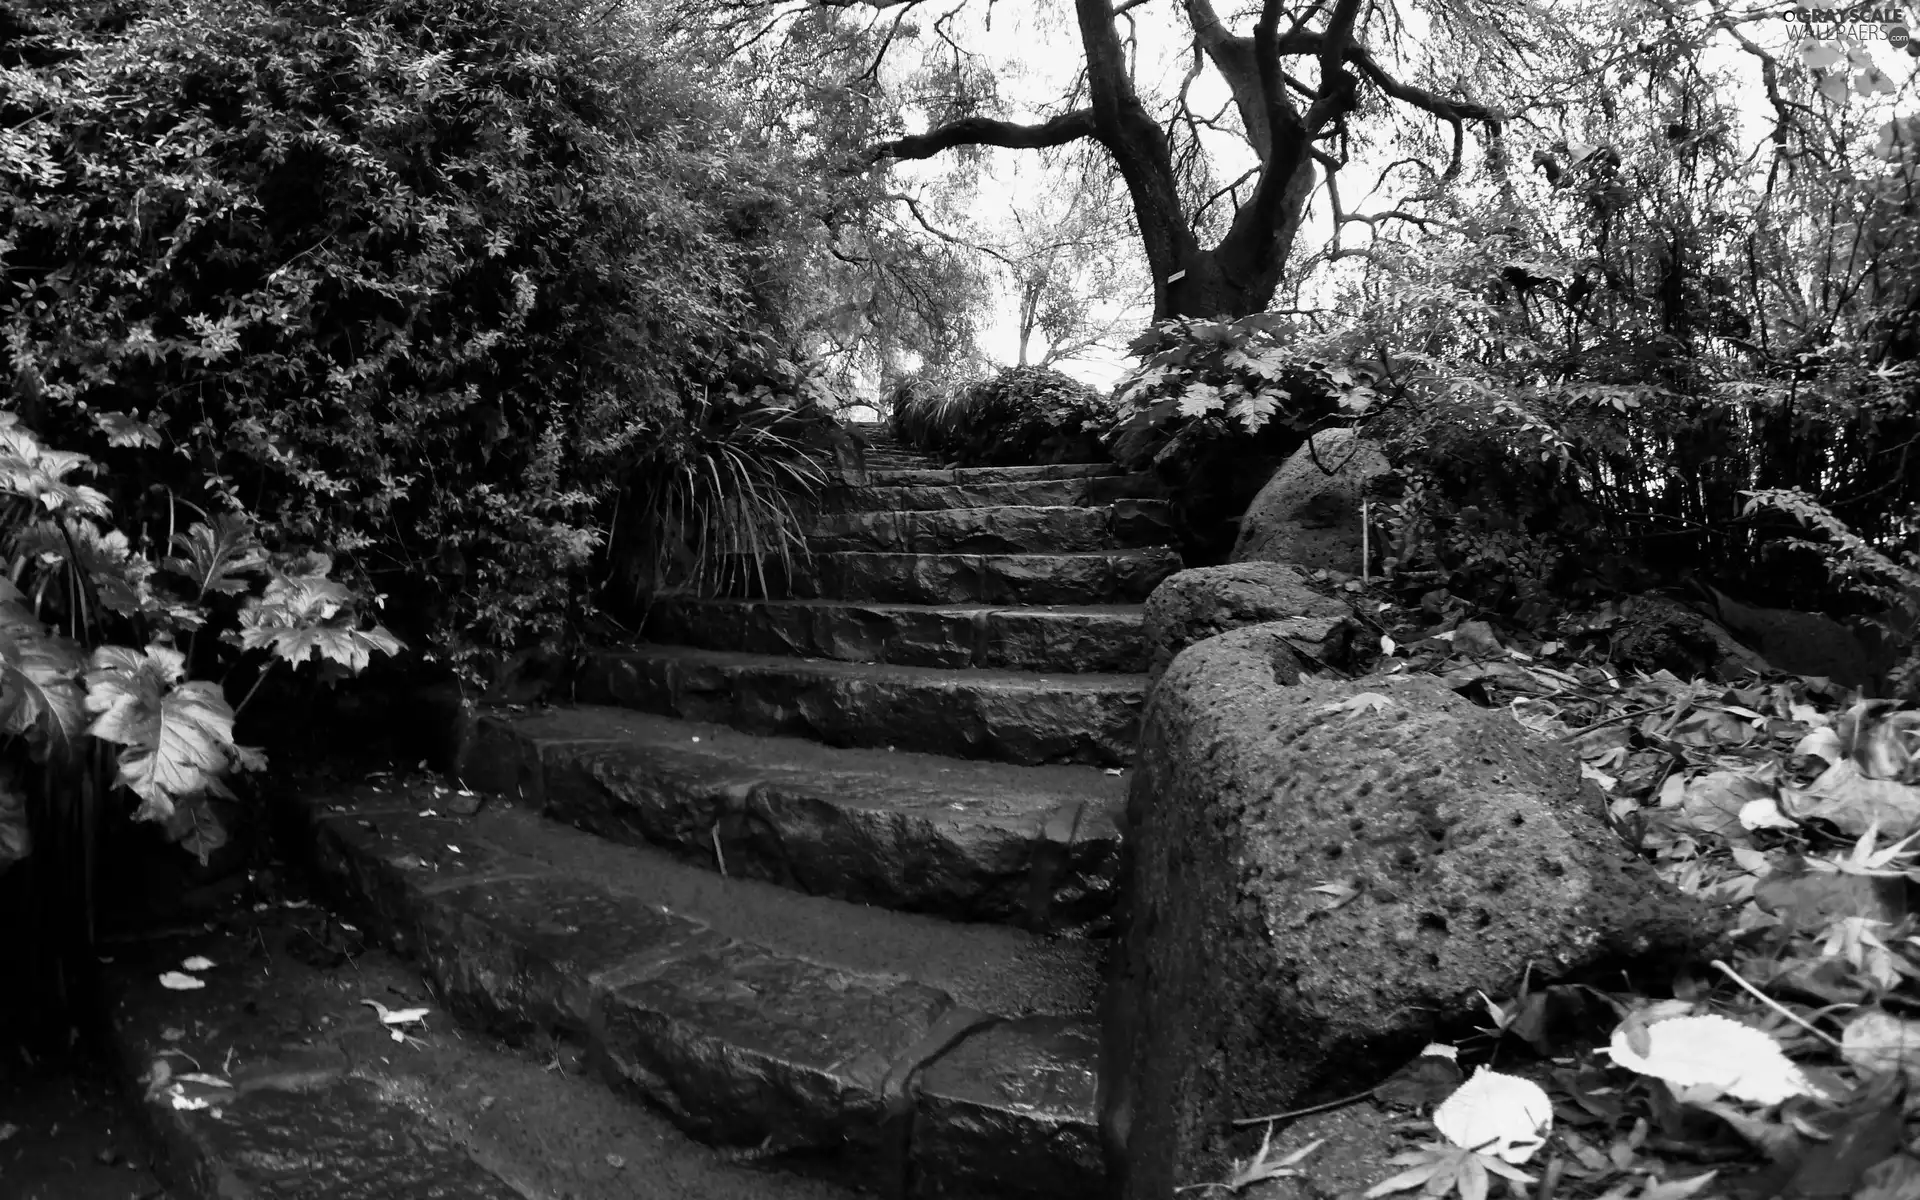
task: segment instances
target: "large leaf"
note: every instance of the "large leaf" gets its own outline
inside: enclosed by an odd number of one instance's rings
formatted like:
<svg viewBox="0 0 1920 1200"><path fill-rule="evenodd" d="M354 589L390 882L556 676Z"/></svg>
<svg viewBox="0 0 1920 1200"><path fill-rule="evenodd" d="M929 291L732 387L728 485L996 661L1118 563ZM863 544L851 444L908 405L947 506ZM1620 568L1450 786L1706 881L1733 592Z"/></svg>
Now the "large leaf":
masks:
<svg viewBox="0 0 1920 1200"><path fill-rule="evenodd" d="M92 467L92 461L84 454L46 449L32 432L19 425L17 414L8 413L0 424L0 494L8 494L31 500L51 513L66 510L104 517L108 511L106 496L91 487L67 483L64 478L74 471Z"/></svg>
<svg viewBox="0 0 1920 1200"><path fill-rule="evenodd" d="M40 746L69 741L79 733L84 723L82 694L75 678L83 663L78 645L54 634L25 608L11 582L0 581L0 683L0 733L33 736Z"/></svg>
<svg viewBox="0 0 1920 1200"><path fill-rule="evenodd" d="M277 657L295 666L312 658L333 662L356 674L367 667L373 653L397 654L403 645L381 625L367 631L334 625L275 626L256 625L242 629L242 645L249 650L266 647Z"/></svg>
<svg viewBox="0 0 1920 1200"><path fill-rule="evenodd" d="M250 586L248 577L260 574L267 565L267 553L256 538L250 521L239 513L222 513L215 516L212 526L195 521L184 534L175 534L171 543L180 556L165 559L163 565L169 570L190 580L201 597L210 593L235 594L243 592Z"/></svg>
<svg viewBox="0 0 1920 1200"><path fill-rule="evenodd" d="M28 825L26 797L13 770L5 765L0 765L0 876L16 862L25 858L31 851L32 842Z"/></svg>
<svg viewBox="0 0 1920 1200"><path fill-rule="evenodd" d="M177 801L219 786L219 778L233 752L233 711L215 683L183 680L184 656L169 647L154 645L143 652L113 645L95 650L87 676L86 708L97 715L88 732L121 747L119 781L143 800L134 819L168 819Z"/></svg>
<svg viewBox="0 0 1920 1200"><path fill-rule="evenodd" d="M266 648L278 658L296 666L313 658L334 663L356 673L367 667L373 653L397 654L403 647L397 638L380 625L365 631L353 627L352 590L319 574L297 576L277 573L261 597L250 601L239 615L239 643L247 650Z"/></svg>

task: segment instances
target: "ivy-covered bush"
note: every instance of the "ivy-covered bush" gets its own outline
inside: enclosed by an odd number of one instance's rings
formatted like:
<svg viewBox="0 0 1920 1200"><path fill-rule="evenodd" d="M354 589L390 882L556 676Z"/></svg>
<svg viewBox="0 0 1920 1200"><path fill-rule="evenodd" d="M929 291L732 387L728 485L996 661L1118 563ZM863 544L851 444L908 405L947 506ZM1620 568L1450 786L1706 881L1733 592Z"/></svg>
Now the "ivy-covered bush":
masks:
<svg viewBox="0 0 1920 1200"><path fill-rule="evenodd" d="M900 442L962 466L1013 465L1105 461L1100 436L1113 419L1114 409L1095 389L1048 368L1007 367L992 378L961 386L948 387L918 380L909 380L894 389L890 428Z"/></svg>
<svg viewBox="0 0 1920 1200"><path fill-rule="evenodd" d="M131 530L163 524L173 498L250 516L268 547L327 551L427 653L464 666L558 630L589 603L584 582L628 469L677 420L687 395L726 384L734 345L765 328L766 247L783 235L787 203L695 67L698 47L679 47L635 6L553 0L162 0L101 42L47 24L49 50L0 71L0 362L25 423L55 444L87 449L108 466L102 482ZM123 420L153 429L153 443L113 438Z"/></svg>

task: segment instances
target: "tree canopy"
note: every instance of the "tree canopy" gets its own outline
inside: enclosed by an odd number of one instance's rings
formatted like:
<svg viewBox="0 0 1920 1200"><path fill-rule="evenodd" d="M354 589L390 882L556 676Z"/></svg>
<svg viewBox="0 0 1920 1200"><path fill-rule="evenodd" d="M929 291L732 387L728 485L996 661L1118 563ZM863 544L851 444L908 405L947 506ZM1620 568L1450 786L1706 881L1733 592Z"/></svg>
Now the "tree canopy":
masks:
<svg viewBox="0 0 1920 1200"><path fill-rule="evenodd" d="M1531 4L1506 7L1496 20L1446 0L1407 10L1363 0L1291 5L1274 0L1222 12L1209 0L1076 0L1065 36L1079 57L1057 96L1036 101L1000 84L992 53L992 5L969 23L966 6L934 6L930 0L817 0L799 9L765 0L737 0L715 9L718 24L741 40L756 42L795 22L863 45L871 56L856 88L869 98L906 100L929 117L926 126L885 135L883 115L865 124L867 162L922 160L989 147L1042 150L1084 143L1100 148L1125 183L1142 251L1152 273L1156 317L1238 315L1265 309L1284 278L1317 185L1337 179L1354 145L1382 127L1410 121L1428 128L1392 174L1405 195L1392 206L1365 213L1340 209L1337 187L1323 187L1335 221L1418 220L1416 208L1464 170L1472 131L1499 167L1504 96L1478 93L1515 80L1486 72L1469 85L1470 68L1504 58L1535 59L1555 36L1550 12ZM887 65L919 50L919 61L890 72ZM1021 41L1030 62L1036 45Z"/></svg>

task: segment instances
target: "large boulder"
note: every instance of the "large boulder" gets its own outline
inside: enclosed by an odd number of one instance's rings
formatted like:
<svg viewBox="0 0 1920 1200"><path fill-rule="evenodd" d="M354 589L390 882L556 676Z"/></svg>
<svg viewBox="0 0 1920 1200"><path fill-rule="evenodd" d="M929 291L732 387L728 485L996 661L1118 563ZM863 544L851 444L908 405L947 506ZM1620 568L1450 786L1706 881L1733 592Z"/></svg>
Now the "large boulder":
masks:
<svg viewBox="0 0 1920 1200"><path fill-rule="evenodd" d="M1600 797L1565 750L1533 736L1503 711L1477 708L1429 676L1307 679L1282 627L1260 624L1201 642L1180 653L1148 700L1129 801L1119 942L1103 1015L1102 1133L1125 1200L1171 1200L1175 1186L1223 1178L1229 1121L1372 1087L1443 1031L1477 1011L1477 991L1510 995L1530 965L1537 981L1632 958L1640 965L1701 950L1718 930L1705 908L1671 889L1612 835L1599 814ZM1312 890L1327 883L1355 891L1348 897Z"/></svg>
<svg viewBox="0 0 1920 1200"><path fill-rule="evenodd" d="M1391 469L1378 445L1345 428L1319 431L1281 466L1245 511L1230 558L1232 562L1263 561L1295 563L1310 568L1359 573L1362 555L1362 490L1368 480Z"/></svg>
<svg viewBox="0 0 1920 1200"><path fill-rule="evenodd" d="M1236 628L1265 623L1281 623L1292 645L1306 657L1337 666L1346 664L1354 630L1351 610L1344 602L1312 590L1306 569L1288 563L1248 562L1179 571L1158 585L1146 603L1144 622L1150 684L1162 675L1177 653L1198 642Z"/></svg>

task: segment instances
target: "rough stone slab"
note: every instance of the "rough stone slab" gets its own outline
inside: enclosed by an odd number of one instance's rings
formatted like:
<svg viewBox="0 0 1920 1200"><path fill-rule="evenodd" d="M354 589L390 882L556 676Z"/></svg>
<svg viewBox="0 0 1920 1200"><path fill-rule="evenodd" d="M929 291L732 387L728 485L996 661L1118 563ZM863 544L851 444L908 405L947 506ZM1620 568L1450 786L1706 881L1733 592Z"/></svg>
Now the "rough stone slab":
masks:
<svg viewBox="0 0 1920 1200"><path fill-rule="evenodd" d="M1247 507L1230 555L1230 562L1265 561L1359 573L1364 540L1362 534L1362 495L1369 480L1392 469L1378 444L1347 427L1322 430L1285 461Z"/></svg>
<svg viewBox="0 0 1920 1200"><path fill-rule="evenodd" d="M545 874L595 884L701 924L726 937L768 947L795 958L866 974L905 976L947 992L968 1007L1003 1015L1086 1013L1093 1007L1098 988L1100 943L1084 939L1040 936L1001 925L953 922L806 894L754 879L725 877L653 847L621 845L540 817L527 807L490 801L463 824L461 846L483 841L511 853L517 869L503 879ZM354 862L332 868L318 862L320 881L358 913L368 910L367 896L354 894L355 881L380 874L374 867L401 850L382 839L355 843ZM288 808L305 812L309 829L317 827L312 815L330 804L335 794L325 789L290 796ZM402 896L416 910L462 885L413 888ZM424 808L436 789L415 784L411 803Z"/></svg>
<svg viewBox="0 0 1920 1200"><path fill-rule="evenodd" d="M625 706L687 719L720 722L748 732L810 736L836 746L880 746L1029 765L1073 763L1120 766L1131 760L1144 679L1128 675L1049 675L969 669L953 670L793 659L671 646L592 651L578 677L575 695L583 703Z"/></svg>
<svg viewBox="0 0 1920 1200"><path fill-rule="evenodd" d="M603 971L616 970L621 977L665 967L675 959L727 941L702 924L672 914L657 904L589 882L548 874L475 884L441 893L419 907L419 955L448 1003L493 1029L517 1037L535 1031L579 1033L587 1027L594 981Z"/></svg>
<svg viewBox="0 0 1920 1200"><path fill-rule="evenodd" d="M1300 660L1274 625L1254 625L1199 642L1179 655L1155 689L1145 717L1140 762L1130 789L1115 970L1104 1000L1102 1127L1124 1200L1167 1200L1175 1187L1219 1179L1230 1149L1221 1137L1231 1118L1289 1108L1372 1086L1451 1024L1471 1018L1484 994L1510 994L1528 972L1539 983L1620 963L1655 974L1706 950L1720 928L1705 906L1673 890L1607 828L1602 798L1565 747L1534 737L1502 710L1479 709L1430 676L1372 676L1336 682L1303 678ZM1350 902L1329 907L1312 887L1334 877L1356 887Z"/></svg>
<svg viewBox="0 0 1920 1200"><path fill-rule="evenodd" d="M270 910L212 932L115 945L105 973L109 1033L126 1087L170 1151L174 1200L519 1200L527 1196L598 1200L631 1200L637 1189L651 1200L853 1200L850 1194L825 1182L733 1164L681 1134L665 1119L620 1099L602 1083L561 1067L552 1056L516 1052L459 1028L415 972L376 948L331 965L315 965L303 949L329 921L322 909ZM142 1077L163 1056L180 1073L200 1067L234 1085L231 1089L184 1082L183 1095L209 1100L208 1109L179 1109L165 1093L148 1100ZM363 998L429 1009L424 1023L408 1026L409 1042L399 1046ZM191 955L210 959L200 990L181 992L159 988L156 977Z"/></svg>
<svg viewBox="0 0 1920 1200"><path fill-rule="evenodd" d="M483 718L478 766L465 772L470 785L520 797L558 819L621 842L668 847L691 861L818 895L971 921L997 921L1037 930L1088 926L1103 921L1112 902L1124 779L1089 767L1020 767L917 754L833 748L800 739L755 737L731 729L618 710L583 707L534 716Z"/></svg>
<svg viewBox="0 0 1920 1200"><path fill-rule="evenodd" d="M1305 569L1289 563L1247 562L1180 571L1159 584L1145 607L1145 635L1148 647L1150 680L1157 680L1178 653L1195 643L1236 628L1271 622L1283 623L1289 643L1312 660L1338 667L1347 665L1347 652L1354 635L1353 610L1342 601L1310 589Z"/></svg>
<svg viewBox="0 0 1920 1200"><path fill-rule="evenodd" d="M969 1196L1030 1197L1034 1200L1097 1200L1107 1194L1095 1111L1099 1046L1098 1030L1093 1024L1064 1018L1038 1017L992 1025L974 1033L927 1067L920 1078L912 1141L914 1200L946 1200Z"/></svg>
<svg viewBox="0 0 1920 1200"><path fill-rule="evenodd" d="M443 816L422 816L436 797L360 789L358 794L313 813L312 851L319 876L334 885L336 896L351 897L375 936L404 953L417 953L421 932L417 922L426 894L499 876L540 872L541 865L476 835L465 820ZM382 799L412 799L417 807L394 810L374 807Z"/></svg>
<svg viewBox="0 0 1920 1200"><path fill-rule="evenodd" d="M1182 567L1179 554L1169 547L1079 554L978 555L823 552L795 564L791 573L778 578L769 570L770 582L795 598L819 598L928 604L973 603L1020 604L1103 604L1143 602L1159 582Z"/></svg>
<svg viewBox="0 0 1920 1200"><path fill-rule="evenodd" d="M699 1139L722 1144L756 1146L775 1152L825 1153L867 1164L871 1179L899 1156L889 1142L885 1084L897 1061L915 1047L953 1002L945 993L908 981L856 975L735 943L687 957L670 970L611 990L598 997L593 1036L596 1052L623 1079Z"/></svg>
<svg viewBox="0 0 1920 1200"><path fill-rule="evenodd" d="M806 600L752 600L667 597L655 600L639 630L647 641L708 649L912 666L996 668L1025 671L1132 673L1145 668L1141 606L1125 605L1005 609L994 605L924 605Z"/></svg>
<svg viewBox="0 0 1920 1200"><path fill-rule="evenodd" d="M885 469L869 471L869 484L876 486L967 485L978 483L1002 483L1070 479L1116 475L1120 470L1111 464L1050 464L1046 465L916 469Z"/></svg>
<svg viewBox="0 0 1920 1200"><path fill-rule="evenodd" d="M861 551L891 553L963 553L970 554L1069 553L1166 544L1171 532L1164 500L1132 500L1099 507L1043 506L957 508L946 510L890 510L820 514L806 533L815 551Z"/></svg>
<svg viewBox="0 0 1920 1200"><path fill-rule="evenodd" d="M420 886L396 892L409 911L388 916L381 928L415 928L424 969L459 1012L480 1012L495 1026L524 1031L552 1023L583 1038L589 1060L700 1139L756 1149L865 1186L900 1186L910 1150L913 1072L953 1041L945 1030L963 1002L938 977L980 971L995 978L963 989L967 999L989 1001L982 1015L1018 1016L1035 1010L1008 977L1041 971L1046 942L1009 940L1006 931L942 925L708 875L702 888L688 888L669 861L530 818L510 807L482 810L463 833L547 868L543 876L512 875L454 887ZM336 868L335 886L380 876L380 864L411 856L414 840L379 833L339 844L336 853L365 861ZM304 797L295 804L318 809L325 797ZM930 965L934 979L914 978L912 969ZM370 908L378 898L359 895L356 907Z"/></svg>
<svg viewBox="0 0 1920 1200"><path fill-rule="evenodd" d="M1013 482L834 488L822 495L820 505L826 511L938 510L1004 506L1099 505L1127 498L1164 499L1165 487L1149 475L1112 475L1071 479L1048 479Z"/></svg>

